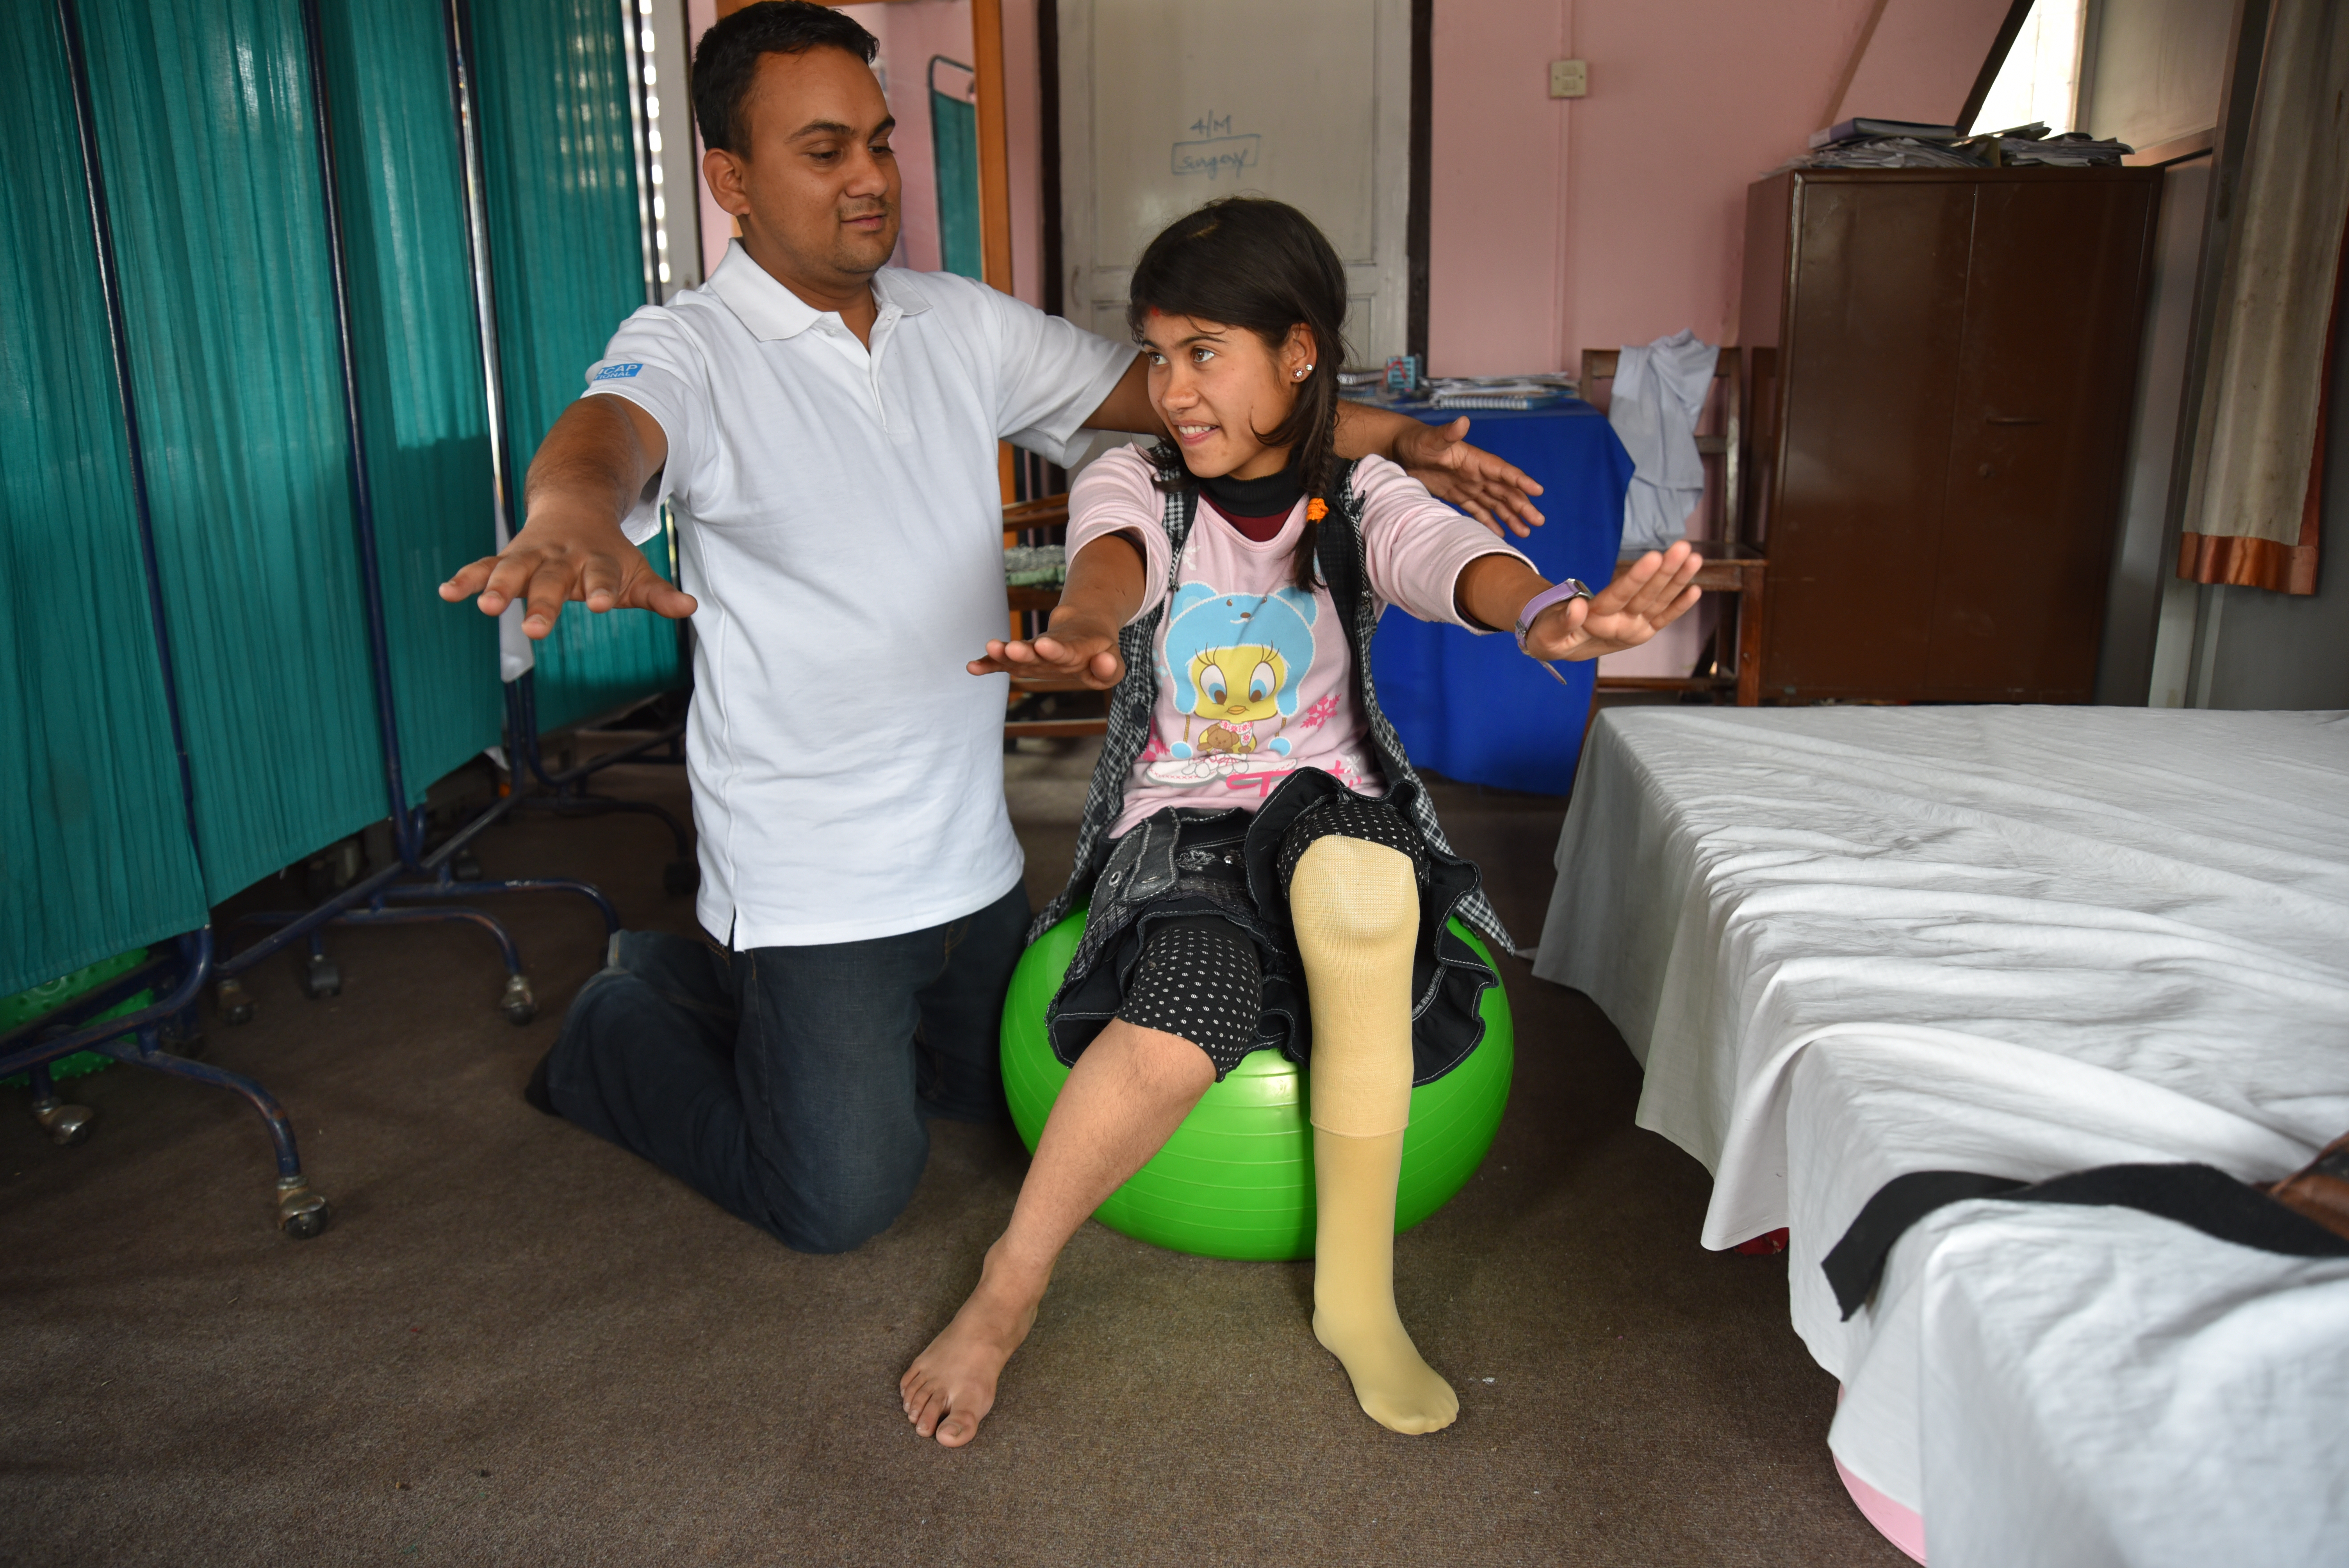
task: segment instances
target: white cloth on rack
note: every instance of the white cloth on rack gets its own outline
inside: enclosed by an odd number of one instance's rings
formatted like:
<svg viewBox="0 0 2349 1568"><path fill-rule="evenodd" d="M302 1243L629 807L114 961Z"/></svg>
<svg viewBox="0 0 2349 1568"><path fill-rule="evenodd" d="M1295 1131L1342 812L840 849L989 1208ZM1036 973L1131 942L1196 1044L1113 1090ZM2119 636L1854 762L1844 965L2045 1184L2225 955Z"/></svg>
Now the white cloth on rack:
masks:
<svg viewBox="0 0 2349 1568"><path fill-rule="evenodd" d="M1627 497L1621 548L1625 553L1665 547L1684 537L1686 523L1701 502L1706 478L1695 442L1695 426L1714 377L1719 347L1698 341L1692 330L1686 329L1642 346L1622 346L1611 395L1609 421L1636 464Z"/></svg>

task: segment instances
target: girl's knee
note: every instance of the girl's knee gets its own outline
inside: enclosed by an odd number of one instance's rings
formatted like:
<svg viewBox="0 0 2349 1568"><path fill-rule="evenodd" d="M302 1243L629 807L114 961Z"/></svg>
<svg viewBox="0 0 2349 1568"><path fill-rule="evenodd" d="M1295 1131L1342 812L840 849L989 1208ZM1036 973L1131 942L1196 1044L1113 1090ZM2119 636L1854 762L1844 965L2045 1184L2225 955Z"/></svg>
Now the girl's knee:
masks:
<svg viewBox="0 0 2349 1568"><path fill-rule="evenodd" d="M1401 851L1362 840L1330 834L1316 840L1297 861L1288 889L1291 913L1301 950L1319 946L1385 945L1414 935L1419 921L1418 884L1413 860Z"/></svg>

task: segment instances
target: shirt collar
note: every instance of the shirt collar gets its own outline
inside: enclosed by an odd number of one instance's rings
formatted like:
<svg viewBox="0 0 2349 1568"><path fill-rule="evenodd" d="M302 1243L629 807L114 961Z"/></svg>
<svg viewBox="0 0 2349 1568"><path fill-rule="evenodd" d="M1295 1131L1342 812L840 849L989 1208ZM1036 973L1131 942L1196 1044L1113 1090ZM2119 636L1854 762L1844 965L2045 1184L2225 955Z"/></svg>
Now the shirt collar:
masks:
<svg viewBox="0 0 2349 1568"><path fill-rule="evenodd" d="M763 270L747 253L739 238L730 241L727 254L707 285L760 341L771 341L795 338L831 313L817 311ZM930 307L928 300L903 269L885 268L872 276L876 303L885 313L892 305L901 316L919 314Z"/></svg>

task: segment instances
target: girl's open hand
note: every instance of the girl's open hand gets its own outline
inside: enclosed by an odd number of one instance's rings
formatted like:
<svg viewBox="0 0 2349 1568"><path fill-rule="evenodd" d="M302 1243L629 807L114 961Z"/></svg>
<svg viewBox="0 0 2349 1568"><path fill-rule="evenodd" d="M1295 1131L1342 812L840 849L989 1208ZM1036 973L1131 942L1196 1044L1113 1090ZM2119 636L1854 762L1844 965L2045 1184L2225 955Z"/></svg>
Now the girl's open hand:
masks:
<svg viewBox="0 0 2349 1568"><path fill-rule="evenodd" d="M1588 601L1577 598L1547 608L1535 622L1526 638L1526 651L1537 659L1582 661L1638 646L1694 606L1702 596L1692 582L1704 562L1685 541L1662 552L1648 552L1605 589Z"/></svg>
<svg viewBox="0 0 2349 1568"><path fill-rule="evenodd" d="M1049 631L1033 640L989 640L986 656L969 662L966 667L973 676L1002 672L1024 678L1054 678L1072 680L1090 689L1109 689L1122 680L1125 666L1117 648L1116 630L1064 609L1054 613Z"/></svg>

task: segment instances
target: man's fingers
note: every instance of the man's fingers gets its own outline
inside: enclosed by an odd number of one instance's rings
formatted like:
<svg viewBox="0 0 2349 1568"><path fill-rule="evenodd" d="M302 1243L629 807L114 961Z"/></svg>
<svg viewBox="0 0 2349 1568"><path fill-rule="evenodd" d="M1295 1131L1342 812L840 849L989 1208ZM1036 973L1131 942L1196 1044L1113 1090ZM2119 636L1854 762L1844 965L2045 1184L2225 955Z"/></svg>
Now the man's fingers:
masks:
<svg viewBox="0 0 2349 1568"><path fill-rule="evenodd" d="M591 554L583 562L578 574L576 594L591 611L605 613L620 603L626 584L617 563L609 555Z"/></svg>
<svg viewBox="0 0 2349 1568"><path fill-rule="evenodd" d="M482 591L498 563L499 557L492 556L479 559L461 567L440 586L439 593L445 602L455 603L479 595Z"/></svg>
<svg viewBox="0 0 2349 1568"><path fill-rule="evenodd" d="M1446 455L1446 460L1476 483L1533 495L1542 494L1542 487L1521 469L1491 453L1464 443L1454 446Z"/></svg>
<svg viewBox="0 0 2349 1568"><path fill-rule="evenodd" d="M1517 483L1487 477L1464 479L1462 490L1508 521L1510 527L1522 537L1545 521L1544 514L1530 501L1528 490L1519 488ZM1540 488L1513 469L1507 471L1537 494Z"/></svg>
<svg viewBox="0 0 2349 1568"><path fill-rule="evenodd" d="M523 624L525 634L536 640L550 634L564 603L579 596L577 587L579 570L576 563L565 561L547 561L529 579L526 598L527 608Z"/></svg>
<svg viewBox="0 0 2349 1568"><path fill-rule="evenodd" d="M698 602L694 597L655 575L644 593L642 607L670 619L688 619L698 610Z"/></svg>
<svg viewBox="0 0 2349 1568"><path fill-rule="evenodd" d="M493 614L501 613L508 603L524 598L530 592L534 578L550 562L545 552L527 547L511 548L498 557L481 592L483 613Z"/></svg>

